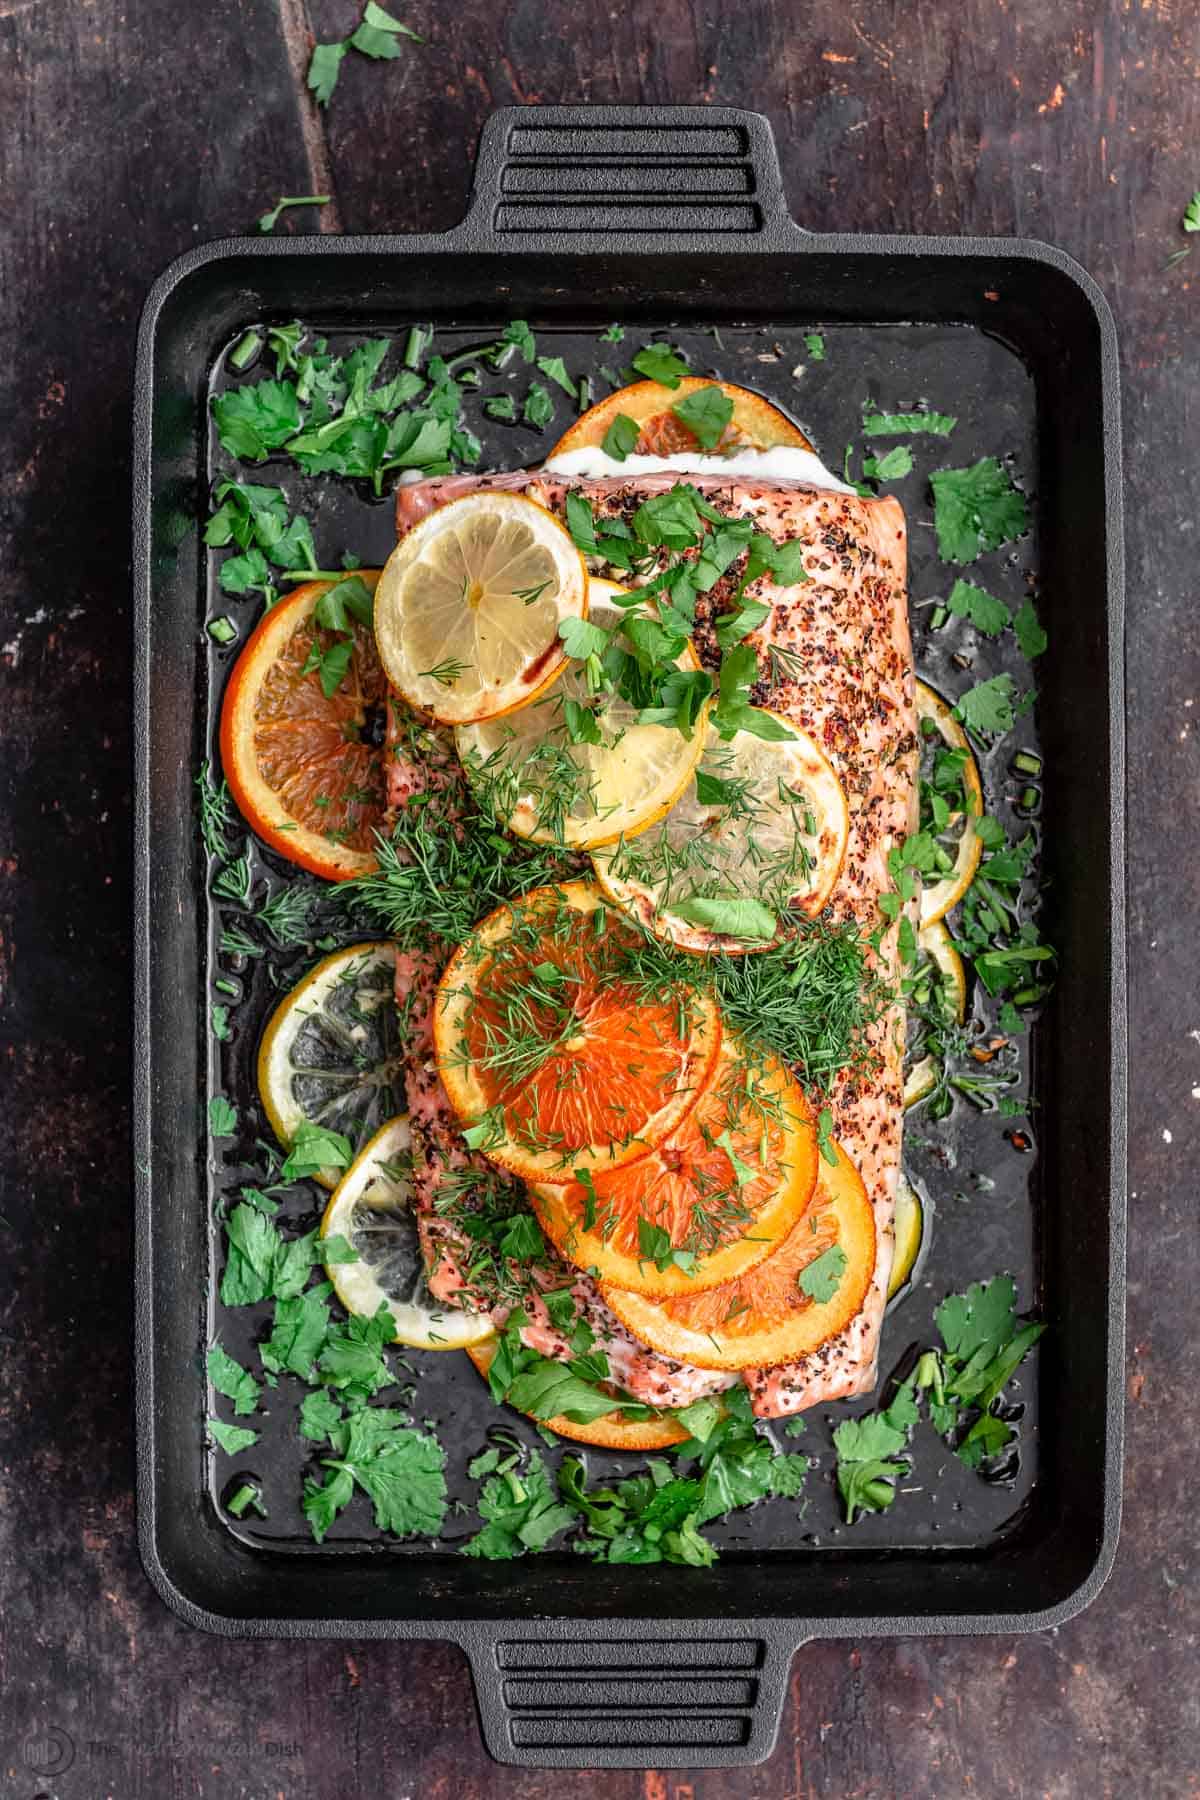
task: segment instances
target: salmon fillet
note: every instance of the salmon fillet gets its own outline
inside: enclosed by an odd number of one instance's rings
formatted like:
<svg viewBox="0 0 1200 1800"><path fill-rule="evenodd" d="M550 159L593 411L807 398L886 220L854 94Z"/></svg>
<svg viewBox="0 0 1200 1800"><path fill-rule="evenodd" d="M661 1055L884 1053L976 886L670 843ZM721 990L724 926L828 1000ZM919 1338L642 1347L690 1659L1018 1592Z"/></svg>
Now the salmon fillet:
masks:
<svg viewBox="0 0 1200 1800"><path fill-rule="evenodd" d="M834 919L855 921L866 935L879 928L879 896L892 888L887 855L917 829L917 733L906 590L906 530L903 512L895 499L867 499L783 481L705 475L686 478L715 506L733 518L746 518L777 541L800 539L809 582L784 588L762 577L748 592L772 610L752 637L764 673L751 698L791 719L825 750L843 785L850 811L850 831L843 871L829 903ZM805 1359L745 1374L756 1414L770 1419L869 1391L876 1385L879 1339L893 1254L893 1219L901 1150L904 1014L898 999L867 1028L872 1061L838 1077L829 1100L836 1134L857 1166L873 1206L877 1239L876 1265L865 1305L845 1332ZM576 482L534 471L490 476L451 476L404 486L397 491L397 523L401 533L438 504L467 492L490 488L526 492L561 517L569 491L588 499L597 517L627 515L650 496L668 491L681 478L674 473ZM704 665L714 669L721 658L710 621L727 609L738 577L732 571L698 600L695 642ZM653 1357L660 1404L677 1391L679 1405L700 1391L680 1367ZM899 994L898 923L885 931L874 959L883 980Z"/></svg>

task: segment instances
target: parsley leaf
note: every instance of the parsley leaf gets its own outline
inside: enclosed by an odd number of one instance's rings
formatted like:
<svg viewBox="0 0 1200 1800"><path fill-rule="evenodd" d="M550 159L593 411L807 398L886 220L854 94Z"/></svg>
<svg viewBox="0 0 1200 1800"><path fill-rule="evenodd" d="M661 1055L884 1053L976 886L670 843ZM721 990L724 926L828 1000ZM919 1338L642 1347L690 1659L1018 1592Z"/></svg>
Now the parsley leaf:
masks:
<svg viewBox="0 0 1200 1800"><path fill-rule="evenodd" d="M887 1510L895 1498L895 1482L909 1472L911 1463L899 1459L906 1446L906 1432L889 1423L884 1414L876 1413L857 1420L846 1421L834 1431L834 1443L837 1454L837 1482L846 1512L847 1523L852 1524L859 1513Z"/></svg>
<svg viewBox="0 0 1200 1800"><path fill-rule="evenodd" d="M672 912L686 921L713 932L741 939L769 942L775 937L778 927L776 915L759 901L744 897L721 898L695 895L672 902Z"/></svg>
<svg viewBox="0 0 1200 1800"><path fill-rule="evenodd" d="M955 581L946 603L947 610L956 617L968 619L982 634L992 637L998 636L1010 622L1010 612L1004 602L980 588L960 578Z"/></svg>
<svg viewBox="0 0 1200 1800"><path fill-rule="evenodd" d="M634 450L640 436L641 428L639 422L623 414L617 414L608 428L601 445L605 454L618 461L624 461Z"/></svg>
<svg viewBox="0 0 1200 1800"><path fill-rule="evenodd" d="M244 461L262 462L300 429L302 416L295 386L290 383L268 378L253 384L246 384L213 397L211 406L221 446L228 454Z"/></svg>
<svg viewBox="0 0 1200 1800"><path fill-rule="evenodd" d="M210 1135L215 1139L229 1139L235 1135L238 1122L238 1112L223 1095L217 1095L210 1100L208 1110Z"/></svg>
<svg viewBox="0 0 1200 1800"><path fill-rule="evenodd" d="M1185 210L1181 221L1183 230L1190 233L1200 231L1200 191L1194 193Z"/></svg>
<svg viewBox="0 0 1200 1800"><path fill-rule="evenodd" d="M330 1316L327 1298L333 1288L325 1281L294 1297L276 1301L272 1334L258 1349L264 1367L272 1373L292 1372L307 1381L313 1380L314 1366L329 1333Z"/></svg>
<svg viewBox="0 0 1200 1800"><path fill-rule="evenodd" d="M366 0L362 22L348 40L351 47L372 58L390 60L402 54L398 39L403 37L422 45L425 41L416 31L394 18L373 0Z"/></svg>
<svg viewBox="0 0 1200 1800"><path fill-rule="evenodd" d="M826 352L824 336L819 333L807 333L804 340L806 349L812 361L824 361Z"/></svg>
<svg viewBox="0 0 1200 1800"><path fill-rule="evenodd" d="M354 1159L354 1149L349 1139L339 1132L305 1121L296 1130L288 1156L281 1171L282 1179L289 1180L314 1175L324 1168L347 1168Z"/></svg>
<svg viewBox="0 0 1200 1800"><path fill-rule="evenodd" d="M574 398L576 394L576 385L568 373L562 357L536 357L536 365L540 372Z"/></svg>
<svg viewBox="0 0 1200 1800"><path fill-rule="evenodd" d="M348 49L348 41L315 44L310 59L306 84L313 93L318 104L322 106L328 105L338 81L342 61Z"/></svg>
<svg viewBox="0 0 1200 1800"><path fill-rule="evenodd" d="M862 429L865 436L890 435L913 435L923 433L947 437L957 423L956 417L933 412L916 412L895 414L864 410Z"/></svg>
<svg viewBox="0 0 1200 1800"><path fill-rule="evenodd" d="M554 403L547 389L539 383L533 382L530 386L524 402L523 413L523 422L541 431L553 417Z"/></svg>
<svg viewBox="0 0 1200 1800"><path fill-rule="evenodd" d="M632 367L637 373L672 389L677 388L690 373L687 363L673 347L663 342L644 347L632 358Z"/></svg>
<svg viewBox="0 0 1200 1800"><path fill-rule="evenodd" d="M207 1353L206 1366L209 1379L217 1392L233 1401L235 1414L242 1416L252 1413L256 1407L260 1391L259 1385L253 1376L245 1369L219 1343L213 1345Z"/></svg>
<svg viewBox="0 0 1200 1800"><path fill-rule="evenodd" d="M1030 598L1026 598L1013 619L1013 627L1022 655L1031 660L1042 654L1047 647L1048 637L1040 623L1034 603Z"/></svg>
<svg viewBox="0 0 1200 1800"><path fill-rule="evenodd" d="M535 1450L529 1452L527 1467L519 1470L515 1465L489 1479L483 1489L477 1507L486 1523L482 1529L462 1547L462 1554L492 1560L509 1560L527 1551L540 1553L558 1533L576 1524L579 1516L573 1506L557 1499L542 1455Z"/></svg>
<svg viewBox="0 0 1200 1800"><path fill-rule="evenodd" d="M889 449L882 457L867 456L863 459L863 479L878 481L899 479L909 474L914 466L911 450L906 444Z"/></svg>
<svg viewBox="0 0 1200 1800"><path fill-rule="evenodd" d="M306 1482L303 1506L318 1543L338 1510L347 1503L356 1484L372 1499L376 1526L399 1536L437 1535L444 1521L447 1503L444 1452L435 1438L414 1430L402 1414L387 1409L364 1407L331 1434L335 1456L321 1459L325 1468L334 1471L333 1483Z"/></svg>
<svg viewBox="0 0 1200 1800"><path fill-rule="evenodd" d="M999 735L1011 729L1015 718L1014 710L1015 684L1011 675L1006 672L981 682L967 691L959 700L953 709L953 716L968 729L980 735Z"/></svg>
<svg viewBox="0 0 1200 1800"><path fill-rule="evenodd" d="M711 450L716 446L728 426L733 414L733 401L716 385L699 388L672 404L671 411L693 434L703 450Z"/></svg>
<svg viewBox="0 0 1200 1800"><path fill-rule="evenodd" d="M798 1287L809 1299L820 1305L832 1299L840 1286L847 1264L847 1255L840 1245L833 1244L802 1269L798 1277Z"/></svg>
<svg viewBox="0 0 1200 1800"><path fill-rule="evenodd" d="M228 1424L216 1418L209 1418L206 1422L208 1430L221 1449L228 1454L236 1455L258 1441L259 1433L251 1429Z"/></svg>
<svg viewBox="0 0 1200 1800"><path fill-rule="evenodd" d="M936 471L930 478L935 504L935 523L940 557L946 561L965 563L976 561L980 555L1022 535L1028 528L1027 501L996 457L984 457L971 467Z"/></svg>

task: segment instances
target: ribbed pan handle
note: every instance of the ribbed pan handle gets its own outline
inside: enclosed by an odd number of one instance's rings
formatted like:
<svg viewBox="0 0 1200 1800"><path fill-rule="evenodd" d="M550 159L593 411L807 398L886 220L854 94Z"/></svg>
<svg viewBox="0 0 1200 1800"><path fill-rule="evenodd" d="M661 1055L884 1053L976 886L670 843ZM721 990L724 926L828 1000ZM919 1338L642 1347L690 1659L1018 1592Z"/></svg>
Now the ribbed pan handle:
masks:
<svg viewBox="0 0 1200 1800"><path fill-rule="evenodd" d="M585 1640L517 1635L501 1627L485 1628L467 1643L485 1747L498 1762L527 1767L689 1768L757 1763L768 1757L776 1741L794 1646L753 1635L689 1636L685 1625L676 1638L590 1637Z"/></svg>
<svg viewBox="0 0 1200 1800"><path fill-rule="evenodd" d="M602 247L611 235L645 234L647 243L688 236L747 238L796 229L787 212L771 125L764 116L735 108L689 106L627 107L574 105L506 108L489 117L482 133L470 211L460 233L476 247L519 247L547 238L569 238L572 248Z"/></svg>

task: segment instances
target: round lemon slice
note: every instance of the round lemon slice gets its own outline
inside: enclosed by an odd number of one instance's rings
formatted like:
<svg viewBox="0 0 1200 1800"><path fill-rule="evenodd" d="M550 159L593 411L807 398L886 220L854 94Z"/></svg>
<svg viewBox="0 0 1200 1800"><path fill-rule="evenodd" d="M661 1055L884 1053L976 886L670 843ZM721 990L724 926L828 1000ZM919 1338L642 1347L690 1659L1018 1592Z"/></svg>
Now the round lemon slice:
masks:
<svg viewBox="0 0 1200 1800"><path fill-rule="evenodd" d="M952 812L944 833L938 834L943 841L947 835L956 840L953 850L953 866L936 879L928 878L921 894L920 917L922 926L938 922L961 900L974 878L982 853L982 846L976 831L975 821L983 814L982 786L977 765L966 735L947 702L923 681L916 682L916 701L922 745L939 736L946 748L966 753L960 779L968 802L966 812ZM924 721L930 721L936 731L926 732Z"/></svg>
<svg viewBox="0 0 1200 1800"><path fill-rule="evenodd" d="M390 942L367 942L347 947L324 958L280 1003L269 1021L260 1046L257 1069L260 1099L279 1141L289 1149L300 1124L320 1124L344 1134L356 1147L366 1141L403 1103L404 1048L394 1001L395 951ZM344 1171L328 1167L315 1178L332 1190Z"/></svg>
<svg viewBox="0 0 1200 1800"><path fill-rule="evenodd" d="M413 1213L410 1179L410 1130L407 1118L399 1115L384 1125L364 1147L331 1196L319 1230L322 1239L340 1234L357 1254L357 1261L327 1263L326 1272L343 1306L353 1315L373 1318L385 1301L396 1325L394 1342L422 1349L451 1350L481 1343L495 1331L490 1316L445 1306L430 1294Z"/></svg>
<svg viewBox="0 0 1200 1800"><path fill-rule="evenodd" d="M637 835L665 815L691 778L705 745L703 719L688 740L673 726L638 724L638 709L618 694L590 694L582 663L572 663L553 687L516 713L460 728L455 736L460 757L472 780L495 796L496 810L519 836L587 849ZM623 609L612 598L628 591L614 582L595 578L589 580L588 621L607 631L619 623ZM700 666L690 645L676 662L680 669L695 670Z"/></svg>
<svg viewBox="0 0 1200 1800"><path fill-rule="evenodd" d="M921 1249L924 1233L924 1211L920 1196L902 1173L898 1180L894 1224L895 1246L887 1296L890 1301L910 1280Z"/></svg>
<svg viewBox="0 0 1200 1800"><path fill-rule="evenodd" d="M478 490L434 509L403 537L384 568L376 593L374 625L379 655L390 682L414 708L442 722L456 725L495 717L524 706L557 677L567 658L558 630L563 621L587 617L587 575L584 561L565 528L549 511L525 495Z"/></svg>
<svg viewBox="0 0 1200 1800"><path fill-rule="evenodd" d="M814 917L825 905L842 869L850 819L844 792L826 757L808 735L780 720L794 735L771 742L742 731L727 743L711 732L693 778L666 817L634 839L592 853L597 879L609 898L648 928L681 947L698 953L718 949L733 953L765 948L777 937L777 914L788 907Z"/></svg>
<svg viewBox="0 0 1200 1800"><path fill-rule="evenodd" d="M922 961L928 961L931 984L937 984L942 1010L959 1025L963 1024L966 1014L967 985L963 961L944 923L921 926L918 939L919 959L913 978L919 986L922 980ZM928 1097L938 1083L938 1061L931 1055L925 1055L914 1062L905 1073L903 1103L906 1110Z"/></svg>

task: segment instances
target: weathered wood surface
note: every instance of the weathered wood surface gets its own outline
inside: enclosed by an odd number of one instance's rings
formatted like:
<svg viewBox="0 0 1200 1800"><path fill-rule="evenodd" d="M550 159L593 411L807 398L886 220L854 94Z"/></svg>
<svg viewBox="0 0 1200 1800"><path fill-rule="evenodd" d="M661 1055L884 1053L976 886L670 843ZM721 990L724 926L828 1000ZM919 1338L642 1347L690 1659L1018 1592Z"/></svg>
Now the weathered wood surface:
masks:
<svg viewBox="0 0 1200 1800"><path fill-rule="evenodd" d="M1200 181L1200 9L1194 0L917 0L916 4L516 0L406 11L431 42L392 64L348 63L329 115L318 119L300 89L309 25L329 39L353 23L350 0L145 0L0 0L0 670L0 993L3 1297L0 1768L7 1794L60 1798L443 1796L601 1794L659 1800L721 1796L1180 1796L1200 1792L1195 1666L1195 1172L1200 1154L1200 1002L1196 999L1197 861L1196 452L1200 410L1194 257L1168 271L1182 206ZM480 1750L465 1666L443 1647L221 1643L191 1632L169 1616L141 1577L132 1532L128 1317L129 785L128 422L134 322L148 282L183 247L246 227L278 195L332 183L324 229L443 228L461 214L478 127L495 104L576 99L747 103L773 118L794 214L814 227L1025 234L1061 243L1105 283L1124 333L1129 521L1133 1132L1127 1521L1115 1578L1090 1613L1057 1633L1022 1639L814 1645L799 1656L778 1754L763 1769L696 1776L522 1774L494 1769ZM72 1767L41 1776L22 1759L26 1744L56 1730L74 1741Z"/></svg>

